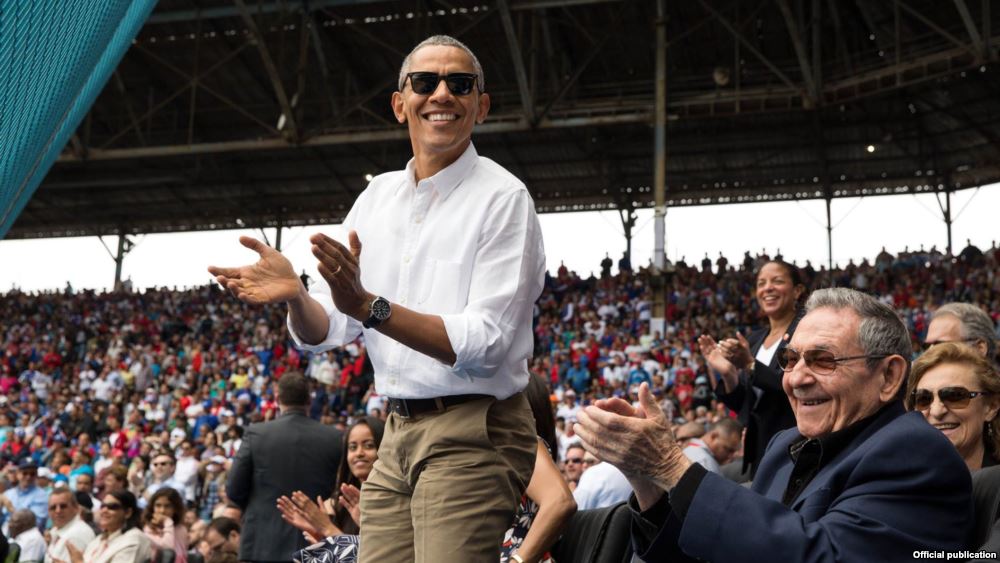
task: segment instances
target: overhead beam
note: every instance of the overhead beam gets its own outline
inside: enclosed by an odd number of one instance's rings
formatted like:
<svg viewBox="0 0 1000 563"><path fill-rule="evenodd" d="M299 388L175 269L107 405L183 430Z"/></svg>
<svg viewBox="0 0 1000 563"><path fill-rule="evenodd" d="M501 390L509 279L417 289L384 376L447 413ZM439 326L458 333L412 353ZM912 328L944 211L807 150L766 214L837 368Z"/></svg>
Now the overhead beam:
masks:
<svg viewBox="0 0 1000 563"><path fill-rule="evenodd" d="M235 152L248 152L294 148L283 139L271 138L223 142L113 149L91 149L88 161L178 156ZM406 128L376 130L319 135L305 139L297 146L312 147L409 139ZM592 117L571 117L548 120L538 125L538 129L557 129L561 128L634 123L649 123L653 116L648 111ZM518 120L514 121L484 123L476 127L476 134L484 134L531 131L530 124ZM77 162L79 158L64 152L58 162Z"/></svg>
<svg viewBox="0 0 1000 563"><path fill-rule="evenodd" d="M220 7L203 8L187 10L178 10L155 13L147 20L146 25L183 22L200 19L204 20L213 19L233 18L241 16L241 10L236 6L218 6ZM310 10L314 11L326 8L378 3L386 0L309 0L308 5ZM305 3L291 3L287 1L275 1L257 4L254 9L259 13L266 13L285 12L294 9L298 10Z"/></svg>
<svg viewBox="0 0 1000 563"><path fill-rule="evenodd" d="M899 6L902 10L957 46L967 50L976 57L980 56L975 47L948 32L935 22L907 4L904 0L897 0Z"/></svg>
<svg viewBox="0 0 1000 563"><path fill-rule="evenodd" d="M776 0L785 21L787 29L793 45L800 68L801 73L811 100L816 103L818 96L818 91L807 53L802 39L802 35L787 0Z"/></svg>
<svg viewBox="0 0 1000 563"><path fill-rule="evenodd" d="M281 77L268 48L265 38L261 33L253 17L248 10L244 0L233 0L239 11L244 23L248 29L260 55L267 75L271 84L287 125L288 134L292 141L300 140L300 133L295 114L282 83Z"/></svg>
<svg viewBox="0 0 1000 563"><path fill-rule="evenodd" d="M510 6L511 10L538 10L550 8L579 6L580 5L587 5L622 2L624 0L524 0L514 3Z"/></svg>
<svg viewBox="0 0 1000 563"><path fill-rule="evenodd" d="M542 112L535 117L535 123L536 125L545 119L555 104L561 101L601 51L611 37L611 35L606 35L595 45L591 49L584 59L578 64L576 69L572 75L565 81L557 93L546 105Z"/></svg>
<svg viewBox="0 0 1000 563"><path fill-rule="evenodd" d="M535 123L534 103L531 94L526 70L523 57L521 52L520 43L513 25L510 9L507 0L497 0L501 20L511 57L513 61L518 89L523 112L526 120L531 123Z"/></svg>
<svg viewBox="0 0 1000 563"><path fill-rule="evenodd" d="M710 4L707 0L699 0L699 2L704 9L711 14L748 50L757 58L777 77L784 83L793 90L802 91L801 85L795 83L768 58L749 41L743 35L729 20L714 8Z"/></svg>
<svg viewBox="0 0 1000 563"><path fill-rule="evenodd" d="M981 59L986 60L988 56L981 36L966 4L965 0L954 0L954 2L973 44Z"/></svg>

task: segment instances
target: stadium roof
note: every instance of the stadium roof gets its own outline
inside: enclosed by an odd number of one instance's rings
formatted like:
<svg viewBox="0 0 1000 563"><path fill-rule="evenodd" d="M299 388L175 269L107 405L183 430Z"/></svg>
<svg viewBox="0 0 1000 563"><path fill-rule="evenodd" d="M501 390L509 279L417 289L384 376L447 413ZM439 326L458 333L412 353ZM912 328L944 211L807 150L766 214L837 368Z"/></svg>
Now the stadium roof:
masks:
<svg viewBox="0 0 1000 563"><path fill-rule="evenodd" d="M7 236L15 238L141 233L340 222L370 175L401 168L411 155L406 130L394 122L388 103L403 58L413 45L430 34L447 33L463 39L482 60L493 105L489 120L473 134L478 149L525 180L541 212L644 207L653 205L653 131L657 3L653 0L380 1L376 0L162 0L68 146ZM897 0L672 0L665 3L667 74L667 206L949 191L1000 181L1000 11L987 0Z"/></svg>

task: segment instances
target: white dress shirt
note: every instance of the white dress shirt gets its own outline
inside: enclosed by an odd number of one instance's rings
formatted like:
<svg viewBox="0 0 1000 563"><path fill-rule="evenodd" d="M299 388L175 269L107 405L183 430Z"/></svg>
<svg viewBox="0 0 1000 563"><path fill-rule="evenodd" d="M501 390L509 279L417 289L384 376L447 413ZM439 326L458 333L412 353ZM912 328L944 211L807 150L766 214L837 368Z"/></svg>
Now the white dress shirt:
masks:
<svg viewBox="0 0 1000 563"><path fill-rule="evenodd" d="M326 339L317 345L305 345L289 324L289 330L298 346L306 350L321 351L353 341L362 331L374 366L376 389L383 396L407 399L478 393L504 399L525 388L528 378L527 361L533 351L532 306L543 288L545 264L542 236L532 200L524 184L492 160L477 155L472 143L458 160L430 178L415 183L415 167L412 158L404 170L378 175L358 198L343 224L344 233L356 230L362 245L360 264L362 285L370 292L420 313L440 315L457 360L451 367L373 330L363 330L361 323L340 313L334 305L326 282L317 283L310 293L327 312L331 321Z"/></svg>
<svg viewBox="0 0 1000 563"><path fill-rule="evenodd" d="M45 556L46 548L46 544L44 538L37 528L33 526L27 530L22 532L13 539L21 549L18 563L41 562Z"/></svg>
<svg viewBox="0 0 1000 563"><path fill-rule="evenodd" d="M71 559L66 544L71 543L79 550L83 552L87 546L95 537L95 533L92 528L83 521L79 515L61 528L53 527L50 531L50 544L45 555L45 563L51 563L55 558L68 563Z"/></svg>

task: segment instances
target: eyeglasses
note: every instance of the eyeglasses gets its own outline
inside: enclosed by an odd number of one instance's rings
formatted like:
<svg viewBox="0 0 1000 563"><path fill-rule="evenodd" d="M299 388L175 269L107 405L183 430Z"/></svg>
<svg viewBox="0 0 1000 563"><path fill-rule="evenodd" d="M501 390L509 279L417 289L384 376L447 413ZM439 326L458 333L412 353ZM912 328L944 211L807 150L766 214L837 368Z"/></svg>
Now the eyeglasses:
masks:
<svg viewBox="0 0 1000 563"><path fill-rule="evenodd" d="M63 510L69 508L70 505L67 503L63 503L59 504L53 504L48 506L49 510Z"/></svg>
<svg viewBox="0 0 1000 563"><path fill-rule="evenodd" d="M951 410L957 410L966 408L972 399L981 396L987 396L993 393L986 391L972 391L960 386L952 386L938 389L937 396L941 403ZM922 411L929 409L934 401L934 392L927 389L914 389L911 395L911 400L915 410Z"/></svg>
<svg viewBox="0 0 1000 563"><path fill-rule="evenodd" d="M428 95L433 93L437 88L440 81L444 80L450 93L456 96L462 96L470 94L479 77L475 74L469 73L452 73L445 75L441 75L431 72L411 72L406 74L406 79L409 79L411 86L415 94L424 95Z"/></svg>
<svg viewBox="0 0 1000 563"><path fill-rule="evenodd" d="M803 359L810 370L818 375L826 375L832 373L839 363L859 359L879 359L888 357L888 354L862 355L836 358L833 353L827 350L808 350L801 353L787 346L778 353L778 365L784 371L790 371Z"/></svg>
<svg viewBox="0 0 1000 563"><path fill-rule="evenodd" d="M118 503L102 503L101 507L110 511L115 511L123 509L123 505Z"/></svg>
<svg viewBox="0 0 1000 563"><path fill-rule="evenodd" d="M921 345L924 352L928 351L932 347L939 344L952 343L956 343L977 342L980 338L961 338L963 339L951 340L925 341Z"/></svg>
<svg viewBox="0 0 1000 563"><path fill-rule="evenodd" d="M564 461L568 464L569 463L577 464L581 464L585 461L581 458L568 458Z"/></svg>

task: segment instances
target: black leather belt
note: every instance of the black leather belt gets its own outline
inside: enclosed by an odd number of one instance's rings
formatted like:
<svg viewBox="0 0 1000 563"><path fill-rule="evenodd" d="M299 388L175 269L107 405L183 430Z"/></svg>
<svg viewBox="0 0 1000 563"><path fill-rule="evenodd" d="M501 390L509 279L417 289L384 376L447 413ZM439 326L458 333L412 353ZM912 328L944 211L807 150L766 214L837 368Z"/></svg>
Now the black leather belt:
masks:
<svg viewBox="0 0 1000 563"><path fill-rule="evenodd" d="M479 399L490 398L493 396L480 394L466 394L424 399L399 399L387 398L388 409L390 413L394 413L403 418L411 418L431 412L442 412L448 407Z"/></svg>

